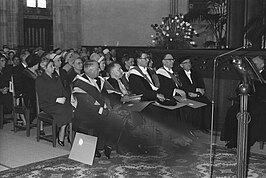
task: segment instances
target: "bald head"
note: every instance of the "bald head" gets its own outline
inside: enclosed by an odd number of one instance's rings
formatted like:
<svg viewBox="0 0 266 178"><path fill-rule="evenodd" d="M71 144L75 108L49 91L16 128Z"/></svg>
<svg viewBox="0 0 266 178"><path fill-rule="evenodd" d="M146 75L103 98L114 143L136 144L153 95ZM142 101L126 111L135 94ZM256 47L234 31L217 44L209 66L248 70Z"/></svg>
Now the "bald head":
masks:
<svg viewBox="0 0 266 178"><path fill-rule="evenodd" d="M92 53L90 57L90 60L97 61L102 57L100 55L96 53Z"/></svg>

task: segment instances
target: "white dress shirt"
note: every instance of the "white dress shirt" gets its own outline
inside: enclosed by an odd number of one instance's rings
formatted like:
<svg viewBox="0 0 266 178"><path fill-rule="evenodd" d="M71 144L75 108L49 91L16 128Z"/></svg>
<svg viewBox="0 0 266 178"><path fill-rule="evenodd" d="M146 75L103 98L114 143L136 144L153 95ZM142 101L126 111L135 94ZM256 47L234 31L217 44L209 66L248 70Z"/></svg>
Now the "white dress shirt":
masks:
<svg viewBox="0 0 266 178"><path fill-rule="evenodd" d="M191 71L190 70L188 71L185 70L185 73L189 79L192 85L192 82L193 84L191 77Z"/></svg>

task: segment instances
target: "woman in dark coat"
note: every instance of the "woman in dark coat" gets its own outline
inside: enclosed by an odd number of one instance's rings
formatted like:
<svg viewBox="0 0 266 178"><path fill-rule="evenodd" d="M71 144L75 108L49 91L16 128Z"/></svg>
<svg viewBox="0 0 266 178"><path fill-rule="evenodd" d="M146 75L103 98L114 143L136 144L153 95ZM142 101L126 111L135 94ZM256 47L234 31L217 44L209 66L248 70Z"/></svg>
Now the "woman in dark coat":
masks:
<svg viewBox="0 0 266 178"><path fill-rule="evenodd" d="M33 120L36 116L36 97L35 82L36 78L40 75L38 72L38 68L40 60L41 59L37 56L35 55L31 55L26 58L26 61L28 65L22 72L21 81L22 85L23 84L21 87L23 95L25 106L30 109L30 120L33 121Z"/></svg>
<svg viewBox="0 0 266 178"><path fill-rule="evenodd" d="M52 75L54 71L54 65L53 60L47 59L48 58L43 58L39 66L43 69L43 73L36 80L36 90L38 95L39 101L40 109L49 114L52 115L58 127L61 127L59 131L58 138L58 143L62 146L64 146L64 142L65 128L67 124L71 122L72 116L72 107L69 100L67 98L67 94L59 78L54 77L54 75Z"/></svg>
<svg viewBox="0 0 266 178"><path fill-rule="evenodd" d="M5 56L4 56L0 54L0 105L3 105L3 109L4 113L11 113L12 111L13 106L12 103L12 93L10 93L9 88L9 83L11 79L11 72L10 67L6 66L6 60Z"/></svg>

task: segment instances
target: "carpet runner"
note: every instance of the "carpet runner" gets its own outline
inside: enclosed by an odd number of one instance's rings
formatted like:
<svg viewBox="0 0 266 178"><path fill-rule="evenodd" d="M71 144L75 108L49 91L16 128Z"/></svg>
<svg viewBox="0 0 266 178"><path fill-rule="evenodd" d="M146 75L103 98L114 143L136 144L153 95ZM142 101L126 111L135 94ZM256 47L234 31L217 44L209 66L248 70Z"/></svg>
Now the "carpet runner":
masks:
<svg viewBox="0 0 266 178"><path fill-rule="evenodd" d="M17 177L22 178L27 177L50 178L70 178L77 177L81 178L94 177L137 177L146 178L150 177L154 178L158 177L171 178L206 178L210 177L209 172L209 145L195 142L191 145L186 147L182 147L170 144L166 146L152 146L148 148L148 154L137 155L132 153L122 155L112 152L111 159L107 159L102 153L102 158L95 158L94 161L93 166L91 166L69 159L67 155L15 168L0 172L0 177L3 178ZM232 178L236 177L236 150L215 146L214 153L215 157L214 157L212 177L219 178L217 177ZM257 178L255 177L261 178L266 177L266 156L255 154L251 154L248 177Z"/></svg>

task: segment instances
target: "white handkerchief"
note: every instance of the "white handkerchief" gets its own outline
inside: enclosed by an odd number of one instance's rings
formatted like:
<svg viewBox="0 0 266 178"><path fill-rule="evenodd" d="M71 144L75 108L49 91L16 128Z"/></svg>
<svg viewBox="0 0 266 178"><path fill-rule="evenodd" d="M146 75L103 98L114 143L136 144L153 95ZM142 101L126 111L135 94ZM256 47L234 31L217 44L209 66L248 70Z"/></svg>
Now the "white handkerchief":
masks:
<svg viewBox="0 0 266 178"><path fill-rule="evenodd" d="M57 98L56 101L57 103L64 104L66 99L65 97L59 97L61 98Z"/></svg>
<svg viewBox="0 0 266 178"><path fill-rule="evenodd" d="M101 104L97 101L95 101L94 105L99 105Z"/></svg>

